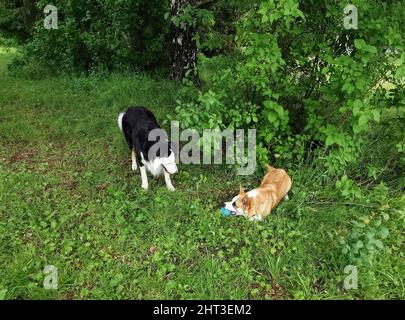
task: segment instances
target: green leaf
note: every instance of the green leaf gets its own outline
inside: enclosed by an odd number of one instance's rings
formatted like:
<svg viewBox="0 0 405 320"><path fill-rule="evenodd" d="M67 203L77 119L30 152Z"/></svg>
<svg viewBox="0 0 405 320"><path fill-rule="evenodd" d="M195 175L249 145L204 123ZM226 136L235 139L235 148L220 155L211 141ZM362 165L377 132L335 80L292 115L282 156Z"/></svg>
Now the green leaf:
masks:
<svg viewBox="0 0 405 320"><path fill-rule="evenodd" d="M325 142L326 146L327 147L328 147L334 144L335 142L334 137L330 135L330 136L327 137Z"/></svg>
<svg viewBox="0 0 405 320"><path fill-rule="evenodd" d="M361 78L358 78L355 85L356 85L356 88L360 89L358 90L363 90L366 84L366 81L364 77L359 77Z"/></svg>
<svg viewBox="0 0 405 320"><path fill-rule="evenodd" d="M382 242L379 240L375 240L374 243L379 249L382 249L384 247Z"/></svg>
<svg viewBox="0 0 405 320"><path fill-rule="evenodd" d="M357 243L355 244L355 248L359 249L364 247L364 245L362 241L361 240L357 241Z"/></svg>
<svg viewBox="0 0 405 320"><path fill-rule="evenodd" d="M365 114L364 113L359 117L358 124L361 128L365 128L363 127L368 123L369 117Z"/></svg>
<svg viewBox="0 0 405 320"><path fill-rule="evenodd" d="M276 121L276 117L274 113L270 112L267 114L267 118L270 123L274 123Z"/></svg>
<svg viewBox="0 0 405 320"><path fill-rule="evenodd" d="M355 100L353 104L353 108L352 112L354 116L356 116L360 114L360 111L362 107L362 102L359 100Z"/></svg>
<svg viewBox="0 0 405 320"><path fill-rule="evenodd" d="M380 231L379 232L380 236L384 239L389 235L389 230L385 227L381 227Z"/></svg>
<svg viewBox="0 0 405 320"><path fill-rule="evenodd" d="M379 123L380 121L380 111L375 109L371 111L373 116L374 121Z"/></svg>
<svg viewBox="0 0 405 320"><path fill-rule="evenodd" d="M396 71L395 76L397 79L404 78L405 76L405 64L401 65Z"/></svg>
<svg viewBox="0 0 405 320"><path fill-rule="evenodd" d="M362 39L355 39L354 42L356 48L361 49L366 45L366 42Z"/></svg>
<svg viewBox="0 0 405 320"><path fill-rule="evenodd" d="M365 51L375 54L377 53L377 48L375 46L367 45L366 45L364 49L365 49Z"/></svg>

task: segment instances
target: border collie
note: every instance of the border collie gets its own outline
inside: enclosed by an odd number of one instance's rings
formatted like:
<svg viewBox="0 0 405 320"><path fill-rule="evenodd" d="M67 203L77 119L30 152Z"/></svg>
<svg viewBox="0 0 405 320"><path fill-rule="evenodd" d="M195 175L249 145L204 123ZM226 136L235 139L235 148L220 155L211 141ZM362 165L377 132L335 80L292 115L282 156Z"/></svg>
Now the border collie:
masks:
<svg viewBox="0 0 405 320"><path fill-rule="evenodd" d="M129 107L127 111L119 114L118 119L118 124L131 151L132 165L132 170L136 172L138 163L140 165L140 169L142 181L142 188L146 190L148 189L147 169L154 177L164 175L166 185L169 191L176 191L171 181L170 176L178 172L178 169L176 165L174 153L171 147L171 143L166 139L162 139L162 134L155 130L159 130L165 134L159 125L153 113L144 107ZM160 138L150 142L153 133L156 133Z"/></svg>

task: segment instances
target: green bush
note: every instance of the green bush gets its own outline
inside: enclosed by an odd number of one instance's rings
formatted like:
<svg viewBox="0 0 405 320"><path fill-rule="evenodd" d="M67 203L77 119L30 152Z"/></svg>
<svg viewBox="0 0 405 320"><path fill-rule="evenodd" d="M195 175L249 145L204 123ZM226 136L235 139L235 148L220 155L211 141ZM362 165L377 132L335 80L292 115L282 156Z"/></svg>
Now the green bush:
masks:
<svg viewBox="0 0 405 320"><path fill-rule="evenodd" d="M29 39L32 35L34 27L35 22L39 15L39 12L36 6L34 1L21 1L0 0L0 32L4 36L13 37L21 41L25 41Z"/></svg>
<svg viewBox="0 0 405 320"><path fill-rule="evenodd" d="M330 174L340 176L344 173L348 165L356 162L371 124L379 122L382 113L391 108L399 108L404 101L403 91L396 91L396 104L392 105L388 84L396 88L403 87L405 59L403 39L401 35L401 12L402 4L399 0L390 2L362 0L352 2L359 8L359 29L346 31L343 26L343 12L346 4L330 0L316 1L304 1L292 0L284 1L264 0L254 7L238 21L237 43L238 51L233 57L234 62L209 76L209 86L203 86L198 95L186 95L178 100L177 115L184 127L209 128L256 128L258 132L258 158L261 163L278 160L284 165L288 164L288 158L300 156L315 140L320 147L318 151L326 160L323 164Z"/></svg>
<svg viewBox="0 0 405 320"><path fill-rule="evenodd" d="M58 29L48 30L44 28L43 23L45 14L39 16L36 22L31 41L27 44L24 58L28 63L33 62L49 68L55 71L87 71L95 69L107 70L140 69L155 67L160 64L165 54L164 45L168 22L164 17L168 8L166 2L161 0L124 0L119 2L110 0L96 1L59 1L52 2L58 9ZM47 1L37 1L37 7L40 13L48 3Z"/></svg>

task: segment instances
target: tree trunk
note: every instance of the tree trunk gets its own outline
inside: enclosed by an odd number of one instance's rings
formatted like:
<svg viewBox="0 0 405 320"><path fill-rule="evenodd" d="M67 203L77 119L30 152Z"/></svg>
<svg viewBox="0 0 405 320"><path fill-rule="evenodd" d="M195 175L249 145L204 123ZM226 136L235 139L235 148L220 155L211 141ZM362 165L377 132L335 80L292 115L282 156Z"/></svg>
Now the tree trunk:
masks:
<svg viewBox="0 0 405 320"><path fill-rule="evenodd" d="M199 82L197 71L197 45L194 37L196 30L196 24L195 20L191 25L189 23L181 22L176 26L171 20L169 29L170 49L171 75L175 79L180 80L184 78L186 72L190 71L188 75L190 79L197 83ZM195 0L170 0L171 16L172 18L178 16L181 12L182 8L189 4L193 5Z"/></svg>

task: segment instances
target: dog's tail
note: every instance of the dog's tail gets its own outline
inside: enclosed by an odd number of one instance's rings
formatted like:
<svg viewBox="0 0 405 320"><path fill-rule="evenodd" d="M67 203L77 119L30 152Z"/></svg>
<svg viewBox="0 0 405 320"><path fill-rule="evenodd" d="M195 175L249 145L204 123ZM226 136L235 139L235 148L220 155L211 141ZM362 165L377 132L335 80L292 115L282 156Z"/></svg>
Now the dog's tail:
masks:
<svg viewBox="0 0 405 320"><path fill-rule="evenodd" d="M125 114L125 112L121 112L118 117L118 124L121 131L123 131L123 118Z"/></svg>

